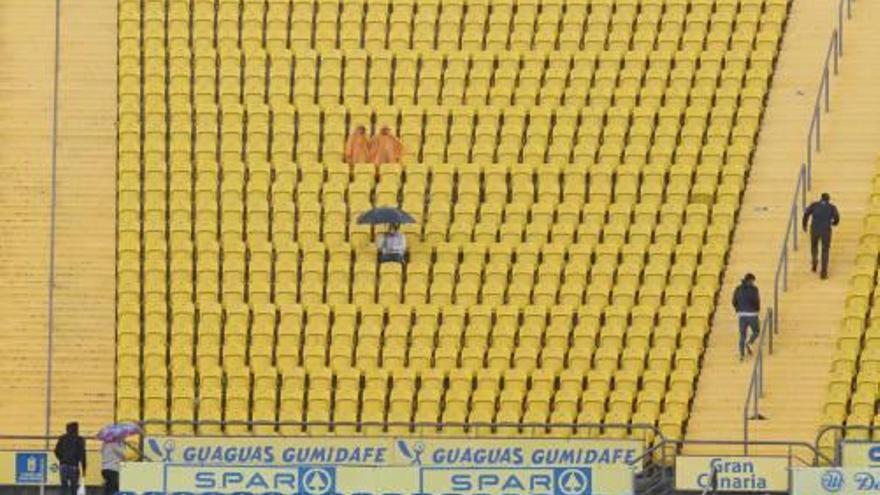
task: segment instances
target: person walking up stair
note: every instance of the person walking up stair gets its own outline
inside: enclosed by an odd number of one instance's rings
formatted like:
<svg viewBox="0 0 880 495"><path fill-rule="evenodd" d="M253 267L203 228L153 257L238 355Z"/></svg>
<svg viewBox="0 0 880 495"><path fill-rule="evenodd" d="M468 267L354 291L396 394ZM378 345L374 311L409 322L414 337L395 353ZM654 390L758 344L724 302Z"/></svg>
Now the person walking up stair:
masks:
<svg viewBox="0 0 880 495"><path fill-rule="evenodd" d="M807 207L803 214L802 227L805 233L809 222L810 228L812 271L816 273L819 244L821 243L821 270L820 275L822 279L827 279L831 240L833 227L839 224L840 218L836 206L832 204L828 193L822 193L820 200L812 203Z"/></svg>
<svg viewBox="0 0 880 495"><path fill-rule="evenodd" d="M737 315L739 330L739 353L740 361L744 361L746 352L750 355L752 354L751 345L758 338L760 329L759 313L760 311L760 297L758 287L754 284L756 277L751 273L747 273L742 280L740 285L735 290L733 296L733 305ZM747 330L751 327L751 336L747 339Z"/></svg>

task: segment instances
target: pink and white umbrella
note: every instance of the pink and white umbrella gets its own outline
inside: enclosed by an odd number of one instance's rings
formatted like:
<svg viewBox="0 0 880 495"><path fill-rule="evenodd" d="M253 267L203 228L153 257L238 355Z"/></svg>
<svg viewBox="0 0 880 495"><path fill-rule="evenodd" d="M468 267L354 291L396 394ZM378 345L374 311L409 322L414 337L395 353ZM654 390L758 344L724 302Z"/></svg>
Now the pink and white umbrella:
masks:
<svg viewBox="0 0 880 495"><path fill-rule="evenodd" d="M142 433L141 427L134 423L115 423L103 427L96 435L97 438L105 442L116 442L124 439L128 437Z"/></svg>

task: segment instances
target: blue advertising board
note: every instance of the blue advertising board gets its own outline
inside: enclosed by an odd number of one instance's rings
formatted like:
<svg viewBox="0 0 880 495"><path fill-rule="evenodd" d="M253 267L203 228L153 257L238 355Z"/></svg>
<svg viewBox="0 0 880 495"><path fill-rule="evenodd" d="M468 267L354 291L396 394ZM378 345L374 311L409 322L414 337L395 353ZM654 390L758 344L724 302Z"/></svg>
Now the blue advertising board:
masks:
<svg viewBox="0 0 880 495"><path fill-rule="evenodd" d="M48 458L46 452L17 452L15 455L15 480L16 484L44 484L47 480Z"/></svg>

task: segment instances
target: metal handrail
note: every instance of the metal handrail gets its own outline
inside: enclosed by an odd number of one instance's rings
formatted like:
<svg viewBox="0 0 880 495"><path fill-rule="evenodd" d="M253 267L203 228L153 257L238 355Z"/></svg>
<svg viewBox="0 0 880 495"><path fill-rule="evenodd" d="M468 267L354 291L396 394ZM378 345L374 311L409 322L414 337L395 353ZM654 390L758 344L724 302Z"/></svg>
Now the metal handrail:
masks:
<svg viewBox="0 0 880 495"><path fill-rule="evenodd" d="M834 452L833 465L841 465L843 461L841 454L841 444L845 439L848 433L854 431L864 431L869 438L874 436L878 432L880 432L880 426L870 425L823 425L817 434L814 445L817 450L821 451L823 440L829 433L833 435L832 441ZM873 440L860 440L850 440L856 442L870 442Z"/></svg>
<svg viewBox="0 0 880 495"><path fill-rule="evenodd" d="M655 452L662 452L666 449L671 446L677 451L682 447L689 445L726 446L738 446L742 445L745 451L749 445L755 446L776 447L786 447L788 451L787 457L801 461L803 464L815 466L821 461L830 462L831 460L813 445L807 442L799 441L771 440L746 441L728 440L698 440L676 439L663 439L647 450L643 453L641 458L637 458L633 463L636 464L639 460L650 459L654 456ZM812 460L806 460L801 457L794 454L794 449L805 449L809 454Z"/></svg>
<svg viewBox="0 0 880 495"><path fill-rule="evenodd" d="M759 402L764 393L764 354L765 338L770 335L767 341L768 352L772 353L772 344L775 320L773 308L767 308L761 328L756 353L745 402L743 408L743 452L747 456L750 443L749 434L749 420L764 419L759 410ZM752 415L748 414L752 408Z"/></svg>
<svg viewBox="0 0 880 495"><path fill-rule="evenodd" d="M852 15L851 7L854 0L839 0L837 8L837 25L832 31L826 52L818 88L812 111L805 143L805 157L798 171L792 200L790 204L786 225L774 276L773 303L767 319L771 318L768 354L773 354L773 335L780 331L780 295L788 290L789 253L798 251L798 234L801 216L807 205L807 193L812 187L813 152L821 152L821 120L823 104L825 113L830 112L830 88L831 74L838 75L839 61L843 54L844 19L851 19ZM753 418L760 419L759 400L763 395L764 388L763 375L763 345L759 343L759 352L750 379L743 411L745 450L748 445L748 434L749 408L753 407ZM766 318L763 326L768 325ZM844 5L846 10L844 18Z"/></svg>
<svg viewBox="0 0 880 495"><path fill-rule="evenodd" d="M773 296L776 320L774 326L775 332L779 331L779 308L780 293L787 291L789 244L791 240L791 251L798 251L798 232L800 215L806 207L807 192L812 189L813 154L821 151L821 126L823 102L825 114L830 111L830 90L831 74L837 75L839 71L839 60L843 55L844 20L852 17L852 3L856 0L839 0L837 8L837 25L832 31L826 52L820 79L808 127L804 151L805 157L798 172L793 199L790 205L789 212L779 258L774 279L774 292ZM780 292L780 281L783 287ZM846 10L844 18L844 5Z"/></svg>
<svg viewBox="0 0 880 495"><path fill-rule="evenodd" d="M789 208L789 213L786 223L786 227L774 276L773 304L774 332L779 332L780 293L788 291L789 244L792 252L796 252L798 248L798 233L801 215L802 211L806 208L806 196L809 189L808 184L809 179L808 168L802 164L799 170L793 198ZM772 355L772 342L769 349ZM783 286L780 292L780 281Z"/></svg>
<svg viewBox="0 0 880 495"><path fill-rule="evenodd" d="M6 434L0 433L0 443L9 442L32 441L38 442L41 441L47 444L58 439L60 436L42 435L32 435L10 434ZM98 443L103 442L96 438L88 436L83 436L84 439L87 445L87 450L97 450L101 447L88 447L88 444L93 443ZM13 450L1 447L0 445L0 451L5 450Z"/></svg>

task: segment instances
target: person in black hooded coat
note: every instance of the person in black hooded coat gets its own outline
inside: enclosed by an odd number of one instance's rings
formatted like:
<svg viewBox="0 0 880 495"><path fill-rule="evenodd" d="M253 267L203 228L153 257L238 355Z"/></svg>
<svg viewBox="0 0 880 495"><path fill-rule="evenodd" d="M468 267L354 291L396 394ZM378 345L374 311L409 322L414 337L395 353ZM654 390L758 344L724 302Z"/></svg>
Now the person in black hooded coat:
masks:
<svg viewBox="0 0 880 495"><path fill-rule="evenodd" d="M819 248L821 244L821 268L820 277L825 280L828 276L828 268L832 235L832 228L838 225L840 221L839 213L835 205L830 202L830 197L829 193L823 193L820 200L810 204L803 213L802 226L805 233L809 224L811 251L812 271L817 272Z"/></svg>
<svg viewBox="0 0 880 495"><path fill-rule="evenodd" d="M84 475L86 471L86 458L85 439L79 435L78 426L78 422L71 422L66 425L66 433L60 436L56 444L54 452L60 466L61 490L61 495L76 495L80 481L81 473ZM82 469L80 472L80 465Z"/></svg>
<svg viewBox="0 0 880 495"><path fill-rule="evenodd" d="M733 296L733 305L737 315L739 331L739 354L740 360L744 360L746 352L750 355L752 354L751 345L758 338L760 330L760 322L759 318L760 306L760 297L758 288L754 283L756 279L753 274L747 273L742 280L740 285L735 289ZM747 331L751 328L751 335L747 340Z"/></svg>

